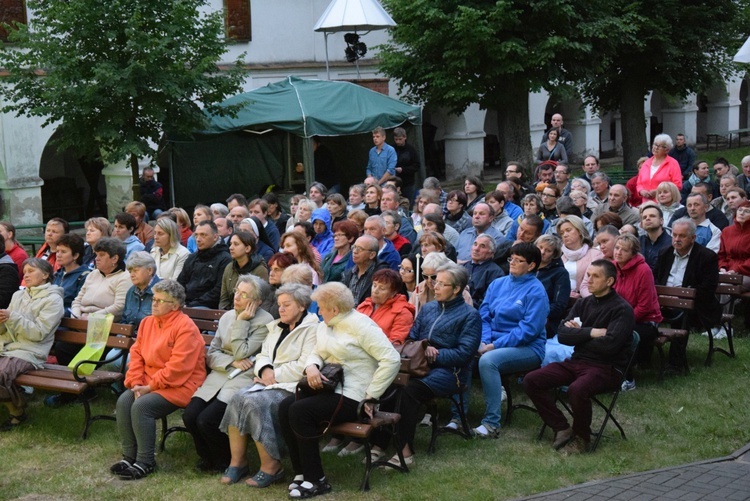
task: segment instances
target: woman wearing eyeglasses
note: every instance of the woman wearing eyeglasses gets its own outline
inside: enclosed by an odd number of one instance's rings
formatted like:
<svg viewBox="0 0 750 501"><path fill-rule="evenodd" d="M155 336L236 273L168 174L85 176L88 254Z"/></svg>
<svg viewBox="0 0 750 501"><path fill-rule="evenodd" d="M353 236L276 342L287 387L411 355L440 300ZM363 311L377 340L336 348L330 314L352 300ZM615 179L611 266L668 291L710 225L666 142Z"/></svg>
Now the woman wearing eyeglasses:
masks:
<svg viewBox="0 0 750 501"><path fill-rule="evenodd" d="M674 183L678 189L682 189L682 172L679 164L676 159L669 156L668 153L673 147L673 143L671 137L666 134L659 134L654 139L652 147L652 157L646 160L640 168L636 185L636 190L641 196L644 202L649 200L655 201L659 184L666 181Z"/></svg>
<svg viewBox="0 0 750 501"><path fill-rule="evenodd" d="M186 299L184 287L174 280L166 279L153 286L152 314L141 322L137 339L130 351L130 363L124 383L126 389L119 397L116 408L117 426L122 446L122 459L110 467L110 471L124 480L142 479L155 471L156 420L166 416L189 403L191 396L203 382L206 376L204 344L198 329L191 319L181 311Z"/></svg>
<svg viewBox="0 0 750 501"><path fill-rule="evenodd" d="M531 370L540 366L545 354L546 334L545 325L550 306L545 288L536 276L542 257L540 250L532 243L519 243L510 248L509 275L495 280L489 287L479 311L482 322L482 340L477 352L479 356L478 368L482 382L486 411L481 423L474 431L479 438L497 438L500 428L502 386L501 375Z"/></svg>
<svg viewBox="0 0 750 501"><path fill-rule="evenodd" d="M199 458L196 468L202 471L221 472L229 466L231 457L228 437L219 428L228 403L238 390L253 383L254 375L252 370L254 357L259 351L269 331L267 325L273 321L273 317L260 307L268 287L264 281L252 274L239 276L234 292L233 309L222 315L217 331L206 356L207 365L211 370L202 386L195 392L183 415L185 426L192 435Z"/></svg>

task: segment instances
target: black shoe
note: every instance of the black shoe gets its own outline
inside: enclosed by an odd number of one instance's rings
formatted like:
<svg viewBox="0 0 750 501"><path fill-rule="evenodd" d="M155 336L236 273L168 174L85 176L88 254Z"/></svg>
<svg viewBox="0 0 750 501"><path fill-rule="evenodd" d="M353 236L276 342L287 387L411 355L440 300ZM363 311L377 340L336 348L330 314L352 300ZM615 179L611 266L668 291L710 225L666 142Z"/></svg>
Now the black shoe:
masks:
<svg viewBox="0 0 750 501"><path fill-rule="evenodd" d="M314 483L306 481L302 482L297 488L290 491L288 496L293 499L304 499L326 494L332 491L332 487L324 478L319 481Z"/></svg>
<svg viewBox="0 0 750 501"><path fill-rule="evenodd" d="M64 393L62 394L56 394L45 398L44 402L45 406L53 408L58 408L72 403L76 401L78 395Z"/></svg>
<svg viewBox="0 0 750 501"><path fill-rule="evenodd" d="M0 425L0 431L8 431L12 430L16 428L23 423L27 419L27 415L25 413L20 415L13 415L9 416L7 420Z"/></svg>
<svg viewBox="0 0 750 501"><path fill-rule="evenodd" d="M118 475L125 471L133 466L134 460L128 458L124 458L119 461L110 467L110 472L114 474Z"/></svg>
<svg viewBox="0 0 750 501"><path fill-rule="evenodd" d="M136 480L144 478L155 471L155 465L148 465L135 462L132 466L131 466L118 474L119 478L123 480Z"/></svg>
<svg viewBox="0 0 750 501"><path fill-rule="evenodd" d="M226 468L229 466L219 467L209 460L204 458L200 458L194 467L200 472L213 473L220 473L226 470Z"/></svg>

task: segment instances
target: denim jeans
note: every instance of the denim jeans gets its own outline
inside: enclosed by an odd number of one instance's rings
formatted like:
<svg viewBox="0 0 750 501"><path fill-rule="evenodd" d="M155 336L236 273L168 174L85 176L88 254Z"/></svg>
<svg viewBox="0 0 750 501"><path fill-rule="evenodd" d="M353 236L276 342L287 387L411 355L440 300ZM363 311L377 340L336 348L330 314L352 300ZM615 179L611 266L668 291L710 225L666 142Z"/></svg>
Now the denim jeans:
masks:
<svg viewBox="0 0 750 501"><path fill-rule="evenodd" d="M502 386L501 375L535 369L540 366L541 360L531 347L503 347L485 353L479 358L478 367L482 383L486 407L485 415L481 423L495 429L500 428L501 420Z"/></svg>

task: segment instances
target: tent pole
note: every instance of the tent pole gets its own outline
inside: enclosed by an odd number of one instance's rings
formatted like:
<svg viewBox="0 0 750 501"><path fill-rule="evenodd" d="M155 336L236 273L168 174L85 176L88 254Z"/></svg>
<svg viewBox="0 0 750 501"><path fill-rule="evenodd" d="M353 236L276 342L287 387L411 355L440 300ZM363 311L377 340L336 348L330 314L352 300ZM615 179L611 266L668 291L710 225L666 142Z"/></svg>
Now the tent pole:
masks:
<svg viewBox="0 0 750 501"><path fill-rule="evenodd" d="M328 49L328 32L324 32L325 48L326 62L326 66L327 80L330 80L329 58Z"/></svg>
<svg viewBox="0 0 750 501"><path fill-rule="evenodd" d="M416 128L416 133L418 146L417 150L419 155L420 160L420 164L419 175L421 178L417 184L417 186L421 186L423 182L426 177L426 165L424 149L424 145L422 127L422 121L420 116L420 124Z"/></svg>
<svg viewBox="0 0 750 501"><path fill-rule="evenodd" d="M173 207L178 207L175 200L174 183L174 165L173 158L174 150L173 145L170 145L169 166L169 181L171 202Z"/></svg>

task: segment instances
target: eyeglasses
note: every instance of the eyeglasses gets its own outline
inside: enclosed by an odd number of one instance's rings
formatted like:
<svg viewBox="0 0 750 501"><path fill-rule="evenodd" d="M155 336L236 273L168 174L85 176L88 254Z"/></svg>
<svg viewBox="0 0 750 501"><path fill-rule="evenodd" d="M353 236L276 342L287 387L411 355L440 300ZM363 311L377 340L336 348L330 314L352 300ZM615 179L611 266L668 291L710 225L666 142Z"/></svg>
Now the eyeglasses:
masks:
<svg viewBox="0 0 750 501"><path fill-rule="evenodd" d="M737 210L737 214L741 214L750 215L750 208L738 208Z"/></svg>
<svg viewBox="0 0 750 501"><path fill-rule="evenodd" d="M557 198L557 196L553 194L543 193L542 193L541 197L548 197Z"/></svg>
<svg viewBox="0 0 750 501"><path fill-rule="evenodd" d="M509 263L513 263L526 264L527 262L526 260L513 256L509 257L508 256L507 260Z"/></svg>
<svg viewBox="0 0 750 501"><path fill-rule="evenodd" d="M437 276L436 274L432 275L430 275L424 274L423 277L427 280L431 281L435 281L435 280Z"/></svg>
<svg viewBox="0 0 750 501"><path fill-rule="evenodd" d="M159 299L155 297L153 298L152 299L152 303L156 303L157 304L162 305L166 303L175 303L175 301L171 300Z"/></svg>
<svg viewBox="0 0 750 501"><path fill-rule="evenodd" d="M665 145L653 144L654 149L655 148L662 149L667 149L669 148Z"/></svg>
<svg viewBox="0 0 750 501"><path fill-rule="evenodd" d="M240 298L244 300L246 300L250 298L250 297L248 294L248 293L240 291L237 287L233 291L233 293L236 297L239 293Z"/></svg>
<svg viewBox="0 0 750 501"><path fill-rule="evenodd" d="M357 245L353 245L351 248L353 252L358 252L362 251L369 252L377 252L377 250L368 249L361 247Z"/></svg>
<svg viewBox="0 0 750 501"><path fill-rule="evenodd" d="M398 270L404 273L413 273L416 272L412 269L408 269L402 266L399 266Z"/></svg>
<svg viewBox="0 0 750 501"><path fill-rule="evenodd" d="M434 283L434 287L438 288L447 287L454 287L454 285L453 284L449 284L441 281L437 281Z"/></svg>

